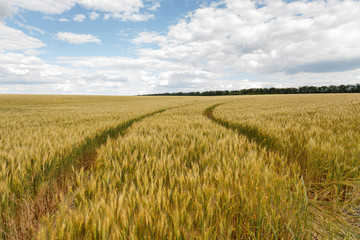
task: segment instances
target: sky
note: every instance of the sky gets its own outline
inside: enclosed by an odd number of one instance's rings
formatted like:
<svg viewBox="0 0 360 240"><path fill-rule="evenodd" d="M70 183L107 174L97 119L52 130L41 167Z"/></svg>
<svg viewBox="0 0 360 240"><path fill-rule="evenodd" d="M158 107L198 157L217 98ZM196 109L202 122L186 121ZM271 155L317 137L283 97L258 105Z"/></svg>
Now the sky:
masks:
<svg viewBox="0 0 360 240"><path fill-rule="evenodd" d="M244 88L316 86L360 83L360 0L354 0L286 0L61 0L0 0L0 93L53 94L133 95L154 93L244 89Z"/></svg>

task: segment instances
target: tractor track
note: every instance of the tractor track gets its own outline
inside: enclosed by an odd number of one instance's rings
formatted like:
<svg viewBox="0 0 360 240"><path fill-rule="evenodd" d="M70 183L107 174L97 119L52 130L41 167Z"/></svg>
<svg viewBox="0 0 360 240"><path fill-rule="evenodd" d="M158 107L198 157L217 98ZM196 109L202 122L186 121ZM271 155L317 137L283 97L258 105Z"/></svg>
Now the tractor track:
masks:
<svg viewBox="0 0 360 240"><path fill-rule="evenodd" d="M312 198L316 194L315 190L311 190L306 187L304 182L304 178L306 178L307 158L308 158L306 150L304 146L300 143L296 143L294 147L286 149L282 142L274 136L265 133L256 127L244 124L235 123L222 119L218 117L214 116L214 111L216 107L229 103L230 102L223 102L212 105L204 110L203 115L213 122L246 137L250 141L255 143L261 148L265 148L269 152L276 154L285 159L286 159L287 163L295 163L299 164L301 173L299 175L304 187L304 191L307 197L314 201L311 202L316 205L316 200ZM342 213L347 217L347 226L351 226L353 229L353 235L359 237L360 235L360 228L358 223L359 217L357 213L348 213L346 210L342 209ZM344 196L344 199L340 199L340 203L346 201ZM342 195L345 196L345 190ZM323 202L327 202L329 200L324 200ZM321 201L319 207L321 210Z"/></svg>
<svg viewBox="0 0 360 240"><path fill-rule="evenodd" d="M65 195L72 186L73 179L76 172L83 168L86 171L91 169L95 162L97 157L97 151L101 146L105 145L108 139L115 139L125 135L127 131L132 125L145 119L172 109L187 106L185 105L180 105L159 110L136 117L121 123L113 127L109 127L102 131L92 136L87 137L77 144L75 144L71 150L64 154L60 152L50 161L42 166L40 171L35 174L29 173L25 178L22 188L26 189L27 194L18 196L14 193L16 197L15 206L15 217L16 226L8 224L7 228L15 228L16 236L9 235L3 229L0 232L3 232L3 237L7 239L33 239L36 235L39 225L40 219L44 216L48 216L52 215L56 212L60 199L60 195Z"/></svg>

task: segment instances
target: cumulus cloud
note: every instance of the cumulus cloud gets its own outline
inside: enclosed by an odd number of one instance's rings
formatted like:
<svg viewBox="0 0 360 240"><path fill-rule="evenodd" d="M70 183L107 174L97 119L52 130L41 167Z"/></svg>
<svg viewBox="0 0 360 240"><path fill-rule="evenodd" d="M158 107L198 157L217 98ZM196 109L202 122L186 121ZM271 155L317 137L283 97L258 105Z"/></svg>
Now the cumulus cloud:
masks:
<svg viewBox="0 0 360 240"><path fill-rule="evenodd" d="M7 51L14 51L19 50L25 53L30 54L35 54L39 53L35 50L37 49L45 46L46 45L39 40L35 38L29 36L25 34L21 31L16 29L11 28L0 22L0 50Z"/></svg>
<svg viewBox="0 0 360 240"><path fill-rule="evenodd" d="M89 71L85 69L71 67L66 67L54 64L50 64L38 57L34 56L28 56L18 53L2 53L0 56L0 93L51 93L56 94L61 93L102 94L127 94L131 93L136 94L137 86L146 89L145 83L139 82L138 74L131 71L103 71L97 70L93 71ZM129 82L125 88L124 85L129 79Z"/></svg>
<svg viewBox="0 0 360 240"><path fill-rule="evenodd" d="M47 16L43 16L42 19L44 20L48 20L53 21L57 20L57 19L51 16L45 15Z"/></svg>
<svg viewBox="0 0 360 240"><path fill-rule="evenodd" d="M69 22L70 20L66 18L61 18L59 19L58 20L58 21L63 22Z"/></svg>
<svg viewBox="0 0 360 240"><path fill-rule="evenodd" d="M86 18L86 16L82 14L76 14L73 18L73 20L79 22L83 22Z"/></svg>
<svg viewBox="0 0 360 240"><path fill-rule="evenodd" d="M138 47L138 57L57 57L58 64L49 64L37 57L25 55L25 51L35 51L45 45L41 41L26 35L20 31L0 25L0 92L18 88L12 87L11 82L31 91L25 82L46 85L49 93L61 93L134 94L158 92L189 91L202 91L218 89L236 89L256 87L344 84L358 83L360 74L360 19L357 15L360 11L360 2L355 0L305 1L296 1L286 2L279 0L245 1L233 0L226 0L205 5L189 13L176 24L169 26L167 33L143 32L130 41ZM139 11L145 8L150 11L150 7L154 5L152 1L121 1L125 5L119 6L120 1L106 1L100 6L100 1L72 0L65 0L57 3L61 10L47 10L49 14L59 11L66 11L67 7L71 7L76 3L94 11L87 16L91 19L98 18L97 12L101 11L104 18L115 18L125 21L142 21L153 17L151 12ZM89 42L102 43L97 37L89 34L79 34L60 32L55 37L60 40L78 44ZM23 53L7 53L19 50ZM44 0L45 5L53 1ZM18 4L25 1L13 0Z"/></svg>
<svg viewBox="0 0 360 240"><path fill-rule="evenodd" d="M11 15L11 14L15 12L15 10L9 2L10 1L4 0L0 0L0 20L2 20L7 17Z"/></svg>
<svg viewBox="0 0 360 240"><path fill-rule="evenodd" d="M160 44L166 42L167 40L166 36L159 35L155 32L140 32L136 38L132 40L132 42L138 45L140 44L147 43L155 43Z"/></svg>
<svg viewBox="0 0 360 240"><path fill-rule="evenodd" d="M138 46L138 58L111 57L58 58L59 62L84 69L108 69L119 72L130 70L139 73L137 77L138 81L147 83L150 92L177 91L202 91L214 89L237 89L251 87L318 85L356 83L360 72L360 28L360 19L356 17L360 9L360 3L356 1L303 1L286 3L280 0L262 1L261 7L254 1L245 1L225 0L224 4L214 3L191 12L184 19L180 19L178 23L169 27L167 33L145 32L141 33L131 41ZM241 77L242 73L252 74L256 76L256 80L247 81L245 77ZM158 45L158 47L146 48L147 44Z"/></svg>
<svg viewBox="0 0 360 240"><path fill-rule="evenodd" d="M144 0L123 0L119 1L107 0L64 0L60 1L54 0L43 0L40 2L36 0L12 0L12 5L3 5L6 6L12 6L20 8L44 13L45 14L60 14L73 8L77 4L88 9L105 12L107 13L104 19L111 18L115 18L120 19L126 21L144 21L153 17L153 15L145 12L148 11L153 11L160 7L160 3L157 1L150 1L154 3L151 5L144 3ZM96 19L99 16L95 13L91 16ZM0 9L0 18L3 12Z"/></svg>
<svg viewBox="0 0 360 240"><path fill-rule="evenodd" d="M155 2L149 9L151 11L156 11L159 7L160 9L160 5L161 6L159 2Z"/></svg>
<svg viewBox="0 0 360 240"><path fill-rule="evenodd" d="M10 83L15 84L35 84L53 82L53 83L57 81L54 77L63 77L66 72L64 68L60 66L47 64L46 62L38 57L34 56L27 56L23 54L17 53L4 53L0 55L0 73L1 71L0 80L0 84L5 85Z"/></svg>
<svg viewBox="0 0 360 240"><path fill-rule="evenodd" d="M128 21L132 21L137 22L146 21L155 17L154 16L153 14L144 13L146 14L130 13L126 12L124 13L108 13L104 15L104 19L107 20L112 18L115 19L120 19L120 20L125 22Z"/></svg>
<svg viewBox="0 0 360 240"><path fill-rule="evenodd" d="M360 1L343 1L338 0L326 1L299 1L287 3L280 0L267 0L261 1L263 7L258 8L257 1L248 1L226 0L222 4L214 3L206 7L200 8L189 14L187 18L180 20L178 24L169 27L167 35L157 35L153 33L142 33L134 40L137 44L153 42L159 44L160 49L155 50L143 49L139 51L141 55L156 58L160 56L196 64L204 62L208 68L217 69L231 69L238 71L268 74L282 72L294 74L300 72L322 72L345 71L360 68L360 44L360 34L358 13L360 9Z"/></svg>
<svg viewBox="0 0 360 240"><path fill-rule="evenodd" d="M95 20L99 18L100 16L97 12L93 11L94 12L89 13L89 17L91 20Z"/></svg>
<svg viewBox="0 0 360 240"><path fill-rule="evenodd" d="M145 93L171 91L202 91L220 88L224 81L220 78L225 75L195 67L189 64L159 59L141 57L139 58L117 57L59 57L58 62L62 64L67 64L74 67L84 69L106 69L107 72L111 72L115 76L122 76L128 79L124 85L125 86L133 86L133 83L137 83L138 88L136 92L129 92L129 94L134 94ZM249 83L232 81L232 87L237 88L244 88L245 86L249 86ZM117 80L122 78L116 77ZM129 78L126 76L132 76Z"/></svg>
<svg viewBox="0 0 360 240"><path fill-rule="evenodd" d="M60 14L64 12L69 10L75 6L76 2L77 1L71 0L64 0L60 1L52 0L44 0L40 1L32 0L12 0L12 2L13 6L29 10L40 12L47 14Z"/></svg>
<svg viewBox="0 0 360 240"><path fill-rule="evenodd" d="M90 34L79 34L68 32L61 32L57 33L55 38L61 41L67 42L75 44L94 43L101 43L101 40L97 38L97 37Z"/></svg>

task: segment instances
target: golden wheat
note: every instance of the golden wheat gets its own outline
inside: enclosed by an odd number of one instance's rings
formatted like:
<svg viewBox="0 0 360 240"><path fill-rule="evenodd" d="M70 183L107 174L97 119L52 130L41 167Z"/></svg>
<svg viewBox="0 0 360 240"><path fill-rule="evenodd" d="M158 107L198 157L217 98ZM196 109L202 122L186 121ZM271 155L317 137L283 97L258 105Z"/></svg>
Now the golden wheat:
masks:
<svg viewBox="0 0 360 240"><path fill-rule="evenodd" d="M19 95L0 95L0 109L1 113L0 124L0 204L0 211L1 215L0 230L3 237L26 238L31 237L36 229L39 216L56 208L53 204L53 193L48 191L52 188L67 188L64 183L54 184L53 181L60 181L60 177L47 181L55 175L61 175L63 183L65 172L69 171L71 166L66 166L62 161L71 159L70 153L76 152L78 145L84 145L83 140L99 134L106 129L130 119L152 111L183 104L192 100L172 97L167 98L143 97L61 96ZM55 193L61 189L54 189Z"/></svg>
<svg viewBox="0 0 360 240"><path fill-rule="evenodd" d="M331 95L196 97L135 97L4 95L0 96L0 215L0 237L7 239L31 238L46 239L228 239L328 239L355 239L359 237L360 173L359 169L360 153L360 94L335 94Z"/></svg>
<svg viewBox="0 0 360 240"><path fill-rule="evenodd" d="M332 95L306 95L284 96L255 96L220 106L215 109L214 115L228 122L232 122L243 128L250 127L261 135L274 139L272 144L260 139L254 139L258 144L266 145L269 150L274 149L289 161L295 161L301 167L301 176L304 180L317 222L317 231L325 237L344 237L355 238L360 237L360 197L360 119L360 94L336 94Z"/></svg>
<svg viewBox="0 0 360 240"><path fill-rule="evenodd" d="M134 239L152 238L156 239L173 238L289 238L293 237L304 238L309 234L304 229L312 227L308 225L306 213L307 203L302 184L298 181L297 166L289 167L274 155L267 157L266 151L258 151L255 145L245 138L209 121L201 112L210 104L206 103L174 109L147 119L134 125L129 133L122 138L110 141L100 149L94 168L89 172L79 171L76 177L76 186L68 197L64 197L59 211L54 215L44 219L39 237L67 239L81 238L92 239L100 238L107 239L129 238Z"/></svg>

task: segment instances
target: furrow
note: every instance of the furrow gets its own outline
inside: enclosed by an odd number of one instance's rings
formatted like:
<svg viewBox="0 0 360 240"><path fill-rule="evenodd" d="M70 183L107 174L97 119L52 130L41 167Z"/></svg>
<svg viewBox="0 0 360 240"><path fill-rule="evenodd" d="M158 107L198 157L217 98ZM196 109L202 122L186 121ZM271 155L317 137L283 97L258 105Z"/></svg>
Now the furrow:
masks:
<svg viewBox="0 0 360 240"><path fill-rule="evenodd" d="M244 124L234 123L214 116L214 112L215 108L229 102L223 102L211 106L205 109L203 115L215 123L233 131L246 137L251 141L259 145L259 147L264 147L269 152L279 155L281 158L286 159L287 163L294 163L299 165L301 171L299 175L300 179L303 183L305 193L310 199L313 213L314 212L315 206L325 212L326 206L330 203L330 199L324 199L320 201L317 201L317 196L320 191L321 193L322 188L316 189L311 189L311 186L317 184L321 185L323 182L318 182L307 175L307 167L308 157L305 146L303 144L299 143L297 139L293 139L294 143L292 147L287 147L278 139L274 136L265 133L256 127ZM349 204L351 206L347 201L345 197L338 199L339 211L337 213L343 217L343 227L349 228L356 237L360 236L358 221L359 217L353 213L349 213L340 206ZM346 186L339 183L337 183L339 187L343 187L342 196L346 196ZM304 179L307 179L307 184L304 183ZM320 214L318 213L314 215ZM330 217L329 213L328 217Z"/></svg>
<svg viewBox="0 0 360 240"><path fill-rule="evenodd" d="M226 102L224 103L219 103L209 107L204 111L204 115L211 120L216 123L228 129L230 129L234 131L247 137L249 140L254 142L263 147L267 148L267 150L280 153L283 152L281 148L277 146L280 146L280 141L273 136L264 133L257 128L255 127L243 124L238 124L227 121L220 118L215 117L213 114L214 109L219 106L225 104Z"/></svg>
<svg viewBox="0 0 360 240"><path fill-rule="evenodd" d="M135 123L152 116L173 108L171 107L146 114L126 121L114 127L110 127L99 133L93 136L85 138L84 140L74 146L70 151L65 154L61 153L56 154L53 160L43 165L42 169L36 174L31 174L32 172L28 171L29 174L24 178L20 187L27 190L28 194L24 196L17 193L22 191L13 191L16 197L15 208L16 215L14 217L18 223L15 227L18 234L13 238L29 239L34 237L38 228L41 217L52 214L56 211L57 205L62 195L66 193L71 186L74 173L82 168L85 170L90 170L95 162L97 157L97 149L106 143L108 139L115 139L126 134L126 131ZM20 186L11 186L11 189L18 189ZM12 235L7 237L12 240Z"/></svg>

